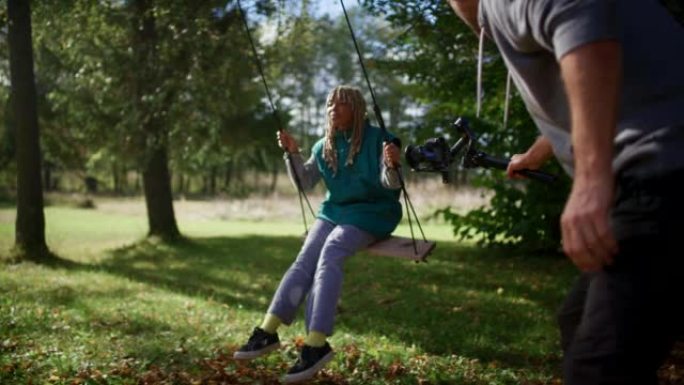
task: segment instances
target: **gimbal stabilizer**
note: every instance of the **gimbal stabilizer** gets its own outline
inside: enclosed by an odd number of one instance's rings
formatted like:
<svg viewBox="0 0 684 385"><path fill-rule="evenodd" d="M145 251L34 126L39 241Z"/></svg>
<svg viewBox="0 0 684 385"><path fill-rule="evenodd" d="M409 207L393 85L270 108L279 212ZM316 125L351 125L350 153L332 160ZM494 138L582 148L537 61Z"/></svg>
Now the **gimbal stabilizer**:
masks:
<svg viewBox="0 0 684 385"><path fill-rule="evenodd" d="M510 161L509 159L492 157L476 148L476 136L470 128L467 120L459 117L452 125L461 136L453 146L449 147L446 140L442 137L431 138L427 140L423 146L415 145L408 145L405 150L405 157L410 167L416 172L440 172L444 183L449 183L449 168L460 152L465 149L461 165L466 169L479 167L506 170ZM519 174L532 179L547 183L553 183L556 179L556 175L534 170L519 170Z"/></svg>

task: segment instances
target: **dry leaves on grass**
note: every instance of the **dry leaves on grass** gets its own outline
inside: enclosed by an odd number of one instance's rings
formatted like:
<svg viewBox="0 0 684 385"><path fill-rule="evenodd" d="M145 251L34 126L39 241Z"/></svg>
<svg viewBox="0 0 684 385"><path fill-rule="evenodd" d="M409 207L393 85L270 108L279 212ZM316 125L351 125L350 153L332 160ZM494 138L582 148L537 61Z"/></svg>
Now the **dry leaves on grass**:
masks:
<svg viewBox="0 0 684 385"><path fill-rule="evenodd" d="M282 360L277 363L256 361L247 362L237 361L232 358L233 351L238 347L232 346L215 352L212 357L198 360L190 372L187 368L162 368L156 365L152 365L141 371L130 364L129 360L122 360L107 371L90 368L83 369L70 379L55 377L50 379L55 382L66 383L70 385L93 384L106 384L110 378L129 379L140 385L214 385L247 384L277 385L281 383L282 375L288 370L288 363ZM427 374L431 370L430 357L426 355L414 356L405 363L398 359L386 366L379 363L376 359L364 355L363 351L356 345L345 345L340 348L341 357L340 368L321 370L310 384L347 385L351 382L357 382L363 378L385 379L389 384L418 371ZM659 372L660 385L684 385L684 343L679 343ZM558 378L548 379L543 381L520 378L522 385L560 385L563 381ZM466 360L466 372L477 369L478 360ZM289 345L292 350L300 348L304 340L296 339ZM427 385L432 383L419 375L416 381L422 385ZM17 368L3 367L2 370L7 373ZM477 378L477 374L473 372L465 377Z"/></svg>
<svg viewBox="0 0 684 385"><path fill-rule="evenodd" d="M659 385L684 385L684 340L675 345L669 357L659 371Z"/></svg>

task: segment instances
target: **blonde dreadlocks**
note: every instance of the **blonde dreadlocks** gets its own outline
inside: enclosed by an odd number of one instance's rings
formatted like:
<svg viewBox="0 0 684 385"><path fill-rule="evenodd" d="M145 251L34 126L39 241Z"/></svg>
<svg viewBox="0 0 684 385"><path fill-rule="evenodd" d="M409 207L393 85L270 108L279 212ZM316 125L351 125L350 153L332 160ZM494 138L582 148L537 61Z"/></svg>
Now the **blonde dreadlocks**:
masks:
<svg viewBox="0 0 684 385"><path fill-rule="evenodd" d="M360 90L354 87L348 86L336 86L328 95L326 104L326 108L330 107L335 102L340 102L350 104L353 116L352 127L351 147L346 159L345 166L349 166L353 165L355 155L359 152L363 135L364 121L366 117L366 103ZM323 157L327 165L333 170L333 174L337 174L337 155L334 142L336 131L332 124L329 113L326 113L326 134Z"/></svg>

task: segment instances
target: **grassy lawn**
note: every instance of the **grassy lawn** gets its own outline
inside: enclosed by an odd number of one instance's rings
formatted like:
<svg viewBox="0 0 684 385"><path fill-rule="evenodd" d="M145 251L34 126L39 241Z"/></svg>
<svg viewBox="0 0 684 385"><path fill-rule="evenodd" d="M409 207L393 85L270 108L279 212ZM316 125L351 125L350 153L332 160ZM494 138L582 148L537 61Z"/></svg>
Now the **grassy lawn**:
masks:
<svg viewBox="0 0 684 385"><path fill-rule="evenodd" d="M188 240L172 246L141 240L146 230L145 217L63 207L51 207L46 210L48 239L51 249L68 263L56 268L27 263L0 266L0 384L125 384L276 383L293 361L304 332L301 320L279 331L285 346L281 351L250 363L235 363L230 357L261 318L280 279L300 246L302 226L295 218L290 222L258 222L196 219L179 223ZM507 252L484 250L451 241L451 229L438 225L425 225L427 236L440 241L427 265L359 254L346 264L344 289L332 343L338 356L312 383L324 384L558 384L560 356L554 314L576 272L565 259L554 256L525 257ZM0 252L7 253L13 242L14 209L4 208L0 210ZM409 234L404 226L398 233Z"/></svg>

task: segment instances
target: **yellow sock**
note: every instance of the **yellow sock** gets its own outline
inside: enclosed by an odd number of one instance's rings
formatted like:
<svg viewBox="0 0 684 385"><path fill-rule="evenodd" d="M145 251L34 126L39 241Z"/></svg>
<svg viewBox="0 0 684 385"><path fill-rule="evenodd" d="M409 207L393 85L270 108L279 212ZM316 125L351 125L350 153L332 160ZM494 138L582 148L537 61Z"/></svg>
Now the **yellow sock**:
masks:
<svg viewBox="0 0 684 385"><path fill-rule="evenodd" d="M314 347L321 347L325 345L327 337L324 333L322 333L315 331L310 331L304 341L305 344Z"/></svg>
<svg viewBox="0 0 684 385"><path fill-rule="evenodd" d="M278 327L282 324L282 320L275 315L270 313L265 315L265 317L260 327L262 329L268 333L274 334L277 330Z"/></svg>

